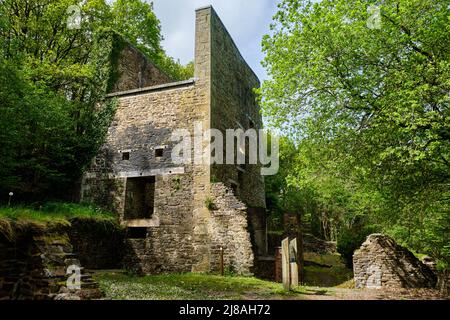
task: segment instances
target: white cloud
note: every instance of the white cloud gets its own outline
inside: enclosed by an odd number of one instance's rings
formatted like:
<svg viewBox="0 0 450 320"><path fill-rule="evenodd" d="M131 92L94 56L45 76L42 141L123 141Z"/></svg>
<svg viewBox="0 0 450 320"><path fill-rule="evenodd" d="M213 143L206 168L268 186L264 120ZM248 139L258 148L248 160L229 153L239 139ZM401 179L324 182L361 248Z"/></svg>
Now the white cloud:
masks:
<svg viewBox="0 0 450 320"><path fill-rule="evenodd" d="M195 9L211 4L213 6L235 41L243 56L262 81L267 78L265 71L261 66L260 61L264 58L261 49L261 40L263 35L269 32L269 26L272 17L276 11L276 0L153 0L155 13L161 22L162 28L162 33L165 39L162 44L167 53L171 56L185 64L194 59L195 13Z"/></svg>

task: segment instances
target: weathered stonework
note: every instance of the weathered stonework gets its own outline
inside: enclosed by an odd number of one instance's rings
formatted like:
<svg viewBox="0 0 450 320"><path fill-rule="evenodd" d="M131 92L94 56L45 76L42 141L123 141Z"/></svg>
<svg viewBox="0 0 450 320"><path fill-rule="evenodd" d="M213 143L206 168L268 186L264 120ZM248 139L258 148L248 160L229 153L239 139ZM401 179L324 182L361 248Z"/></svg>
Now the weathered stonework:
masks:
<svg viewBox="0 0 450 320"><path fill-rule="evenodd" d="M224 265L228 267L230 271L240 274L249 274L254 262L254 257L251 244L250 237L247 227L247 206L235 196L231 188L227 187L222 183L213 183L211 186L211 194L213 201L213 207L210 211L211 215L209 230L211 237L211 265L213 270L219 270L220 252L221 247L224 253Z"/></svg>
<svg viewBox="0 0 450 320"><path fill-rule="evenodd" d="M141 64L135 61L119 68L125 77L118 80L123 91L110 93L109 98L118 98L118 106L114 120L109 129L107 141L83 178L81 193L82 201L94 202L117 212L123 225L128 228L124 263L126 267L142 273L175 272L202 272L217 271L219 267L218 249L223 246L226 266L241 274L250 274L255 254L263 254L265 250L265 213L264 184L258 165L235 166L200 164L193 163L178 165L172 164L171 153L176 144L170 140L175 129L187 129L194 140L194 124L201 123L203 131L213 128L222 130L253 127L257 129L262 127L261 115L252 90L259 87L259 81L245 62L219 18L211 7L196 10L195 79L176 83L165 83L165 79L158 74L156 83L149 87L136 86L136 77L153 79L150 73L143 74ZM209 198L217 207L210 211L205 204ZM125 51L124 56L137 57L137 53Z"/></svg>
<svg viewBox="0 0 450 320"><path fill-rule="evenodd" d="M386 287L395 288L434 288L436 284L436 277L431 270L414 256L411 252L395 243L393 239L387 236L380 234L371 234L362 245L360 249L356 251L353 256L354 276L356 288L372 288L374 289Z"/></svg>
<svg viewBox="0 0 450 320"><path fill-rule="evenodd" d="M84 299L100 298L101 294L98 285L82 267L73 250L68 234L71 230L71 226L64 223L56 223L45 225L40 225L32 223L1 221L8 224L13 236L9 237L0 232L0 300L45 300L56 299L60 300L73 299L79 300ZM68 290L66 284L68 267L74 265L81 267L81 289Z"/></svg>
<svg viewBox="0 0 450 320"><path fill-rule="evenodd" d="M125 42L118 56L117 67L117 75L118 79L115 83L112 92L120 92L138 88L142 88L169 83L174 81L169 76L160 70L142 53L130 44Z"/></svg>

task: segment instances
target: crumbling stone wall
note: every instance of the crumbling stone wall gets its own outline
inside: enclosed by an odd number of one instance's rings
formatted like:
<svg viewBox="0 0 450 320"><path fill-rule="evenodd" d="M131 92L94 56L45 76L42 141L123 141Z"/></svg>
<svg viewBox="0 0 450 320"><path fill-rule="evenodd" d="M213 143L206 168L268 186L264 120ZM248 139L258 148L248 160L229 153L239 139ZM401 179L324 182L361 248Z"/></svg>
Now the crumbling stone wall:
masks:
<svg viewBox="0 0 450 320"><path fill-rule="evenodd" d="M394 240L386 235L378 234L373 234L368 237L359 250L355 251L353 258L353 263L355 284L357 288L380 288L384 287L399 288L433 288L436 284L436 278L432 271L415 257L409 250L396 244Z"/></svg>
<svg viewBox="0 0 450 320"><path fill-rule="evenodd" d="M122 49L119 54L117 62L117 79L111 92L118 92L153 86L173 82L173 79L163 72L142 53L126 41L122 39ZM115 44L117 49L118 44Z"/></svg>
<svg viewBox="0 0 450 320"><path fill-rule="evenodd" d="M213 203L213 207L210 211L211 217L210 223L211 237L211 265L213 271L218 271L220 267L220 248L222 247L224 251L224 266L230 270L240 274L249 275L253 266L254 257L250 239L250 235L248 231L247 210L246 206L234 195L232 189L226 186L222 183L213 183L211 186L211 194Z"/></svg>
<svg viewBox="0 0 450 320"><path fill-rule="evenodd" d="M81 272L81 290L70 292L65 286L67 278L67 268L72 265L82 266L73 251L68 235L70 225L63 223L53 223L45 225L40 225L29 222L15 222L2 221L3 224L8 224L8 228L11 232L7 234L0 232L0 299L29 300L70 299L88 299L102 297L97 284L87 272Z"/></svg>

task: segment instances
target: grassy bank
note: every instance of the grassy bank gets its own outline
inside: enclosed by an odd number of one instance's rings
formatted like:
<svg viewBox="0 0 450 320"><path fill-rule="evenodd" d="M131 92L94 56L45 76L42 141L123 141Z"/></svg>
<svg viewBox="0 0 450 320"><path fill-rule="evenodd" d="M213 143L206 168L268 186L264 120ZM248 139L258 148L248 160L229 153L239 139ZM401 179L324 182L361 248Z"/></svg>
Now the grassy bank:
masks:
<svg viewBox="0 0 450 320"><path fill-rule="evenodd" d="M61 220L63 221L72 218L94 218L108 220L115 220L115 215L90 205L77 204L73 203L48 202L42 205L36 206L22 206L0 207L0 219L7 219L15 221L22 220L27 220L39 222L49 222Z"/></svg>
<svg viewBox="0 0 450 320"><path fill-rule="evenodd" d="M11 241L16 237L17 231L28 229L41 230L50 230L53 228L58 228L71 225L71 220L76 218L80 221L90 225L92 221L100 222L105 228L110 227L114 228L116 225L116 216L111 213L106 212L93 206L70 203L49 202L42 205L37 206L16 206L0 207L0 235Z"/></svg>

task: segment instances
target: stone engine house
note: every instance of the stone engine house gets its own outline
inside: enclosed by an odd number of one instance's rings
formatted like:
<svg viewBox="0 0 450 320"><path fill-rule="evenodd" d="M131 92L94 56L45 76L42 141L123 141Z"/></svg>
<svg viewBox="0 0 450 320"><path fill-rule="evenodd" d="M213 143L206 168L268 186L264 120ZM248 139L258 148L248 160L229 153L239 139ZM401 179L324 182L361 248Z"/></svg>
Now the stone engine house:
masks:
<svg viewBox="0 0 450 320"><path fill-rule="evenodd" d="M120 221L127 229L125 266L142 273L177 272L201 272L218 271L220 267L220 252L223 247L225 268L240 274L251 274L257 257L266 253L264 182L259 165L173 164L170 154L176 143L171 141L171 133L177 129L187 129L193 136L195 123L201 123L204 131L213 128L221 130L225 134L225 129L237 129L262 128L262 121L253 90L260 85L258 78L244 60L234 42L213 8L209 6L196 10L195 61L195 78L187 81L174 82L136 49L131 46L124 46L119 58L119 76L114 88L108 97L118 99L118 105L114 119L109 129L106 142L88 170L84 174L81 186L81 200L105 206L119 215Z"/></svg>

